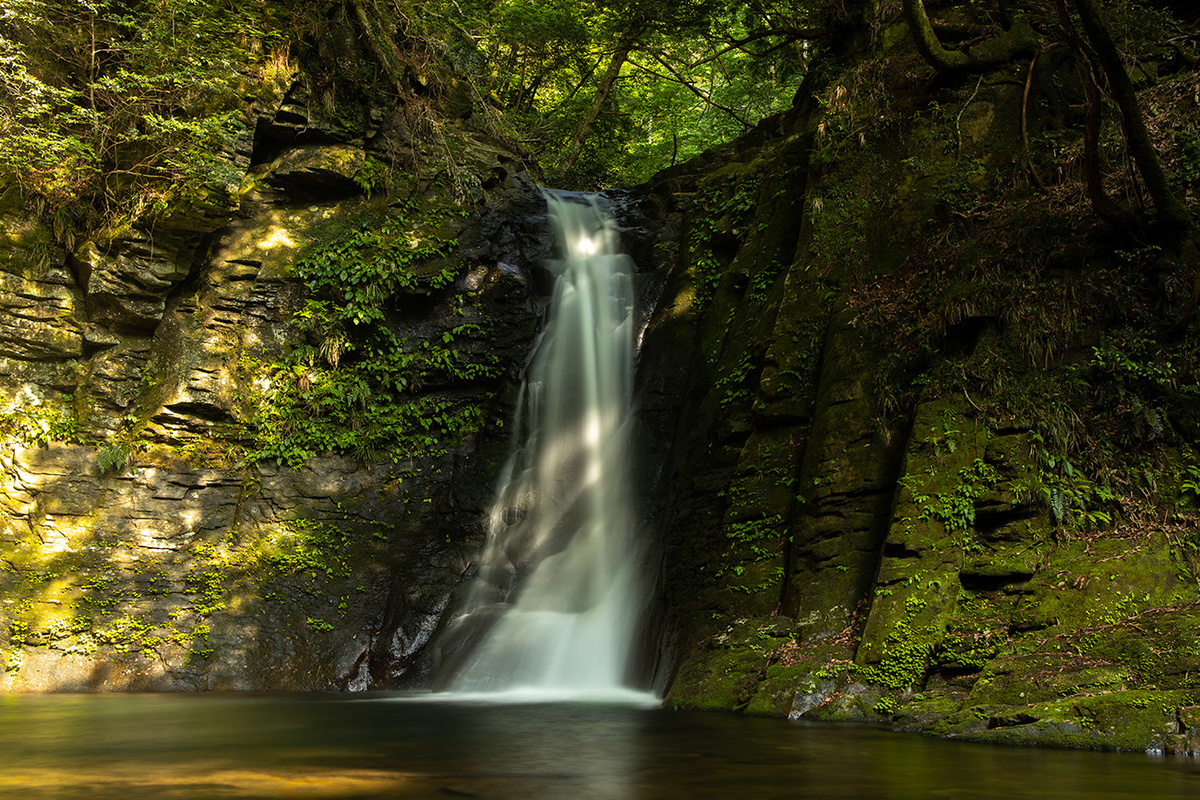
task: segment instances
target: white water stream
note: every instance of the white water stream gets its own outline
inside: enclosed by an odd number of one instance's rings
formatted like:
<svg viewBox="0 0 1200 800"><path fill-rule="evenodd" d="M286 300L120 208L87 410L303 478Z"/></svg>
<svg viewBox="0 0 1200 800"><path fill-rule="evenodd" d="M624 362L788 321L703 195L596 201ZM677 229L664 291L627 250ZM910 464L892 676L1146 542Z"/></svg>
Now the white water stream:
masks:
<svg viewBox="0 0 1200 800"><path fill-rule="evenodd" d="M462 610L446 632L452 637L476 625L481 638L463 658L445 687L456 693L508 693L549 698L647 696L625 687L642 598L633 550L628 423L632 389L633 329L632 260L620 253L613 221L592 196L547 193L548 210L565 257L548 265L556 279L546 327L533 351L519 399L513 452L504 468L477 577Z"/></svg>

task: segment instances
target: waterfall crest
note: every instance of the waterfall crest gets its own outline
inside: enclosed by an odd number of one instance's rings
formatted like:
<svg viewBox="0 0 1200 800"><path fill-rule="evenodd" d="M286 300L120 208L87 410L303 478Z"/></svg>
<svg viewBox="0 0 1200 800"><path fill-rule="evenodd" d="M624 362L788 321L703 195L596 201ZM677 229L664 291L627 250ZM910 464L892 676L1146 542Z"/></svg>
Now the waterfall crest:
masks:
<svg viewBox="0 0 1200 800"><path fill-rule="evenodd" d="M547 323L534 348L520 393L513 449L501 475L487 541L478 561L478 573L459 614L448 626L443 652L458 652L441 687L468 693L531 689L566 695L620 691L624 686L642 599L634 550L628 441L633 359L633 266L630 258L620 253L614 223L594 196L546 192L548 209L564 257L547 265L556 278Z"/></svg>

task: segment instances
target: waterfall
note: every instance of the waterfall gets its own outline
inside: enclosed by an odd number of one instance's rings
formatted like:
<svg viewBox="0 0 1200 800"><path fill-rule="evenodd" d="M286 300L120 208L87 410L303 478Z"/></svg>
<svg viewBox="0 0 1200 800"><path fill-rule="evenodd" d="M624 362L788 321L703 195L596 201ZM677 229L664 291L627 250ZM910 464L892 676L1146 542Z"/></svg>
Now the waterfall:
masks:
<svg viewBox="0 0 1200 800"><path fill-rule="evenodd" d="M615 225L594 196L546 192L548 210L564 257L547 265L556 278L546 324L532 352L519 397L512 452L502 472L486 544L477 562L478 574L442 640L439 688L471 693L526 689L561 695L596 695L623 689L643 596L634 551L628 432L632 389L633 323L632 260L620 253Z"/></svg>

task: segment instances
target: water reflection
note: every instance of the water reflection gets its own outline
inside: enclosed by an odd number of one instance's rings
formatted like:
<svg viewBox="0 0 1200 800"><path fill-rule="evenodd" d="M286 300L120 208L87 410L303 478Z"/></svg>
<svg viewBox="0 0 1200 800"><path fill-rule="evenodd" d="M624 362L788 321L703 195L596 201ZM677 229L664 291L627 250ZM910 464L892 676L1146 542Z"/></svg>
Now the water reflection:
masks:
<svg viewBox="0 0 1200 800"><path fill-rule="evenodd" d="M1200 796L1200 767L1194 761L1141 755L1002 748L925 739L854 726L819 726L715 714L674 713L622 705L396 702L396 697L194 695L0 696L0 796L43 798L382 797L591 798L795 797L812 798L1189 798Z"/></svg>

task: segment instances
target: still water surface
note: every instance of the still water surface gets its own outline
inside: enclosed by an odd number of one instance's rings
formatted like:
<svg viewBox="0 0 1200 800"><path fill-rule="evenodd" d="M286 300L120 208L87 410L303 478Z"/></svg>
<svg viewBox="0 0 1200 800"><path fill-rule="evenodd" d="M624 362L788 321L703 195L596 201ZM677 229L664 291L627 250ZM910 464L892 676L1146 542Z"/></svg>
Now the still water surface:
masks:
<svg viewBox="0 0 1200 800"><path fill-rule="evenodd" d="M670 712L627 705L447 703L383 694L361 696L131 695L37 695L0 697L0 797L43 798L275 798L475 797L480 798L783 798L1200 798L1200 763L1184 758L994 747L928 739L852 725L826 726L716 714Z"/></svg>

